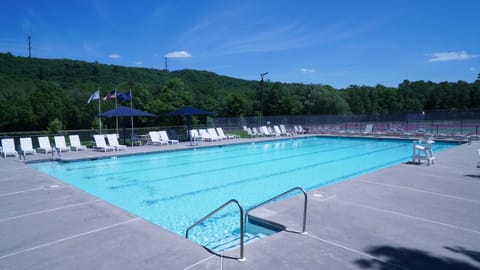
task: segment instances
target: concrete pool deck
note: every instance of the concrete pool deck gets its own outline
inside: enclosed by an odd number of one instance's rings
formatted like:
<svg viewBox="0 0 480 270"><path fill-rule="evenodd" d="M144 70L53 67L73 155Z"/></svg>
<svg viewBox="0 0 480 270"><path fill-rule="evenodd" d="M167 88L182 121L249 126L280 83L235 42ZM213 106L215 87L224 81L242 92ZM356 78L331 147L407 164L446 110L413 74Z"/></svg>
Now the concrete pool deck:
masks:
<svg viewBox="0 0 480 270"><path fill-rule="evenodd" d="M479 158L476 151L480 144L464 144L436 154L437 163L433 166L401 164L346 181L308 192L307 234L300 234L303 208L302 195L254 210L255 215L288 226L286 230L245 246L245 262L213 255L200 246L182 237L31 168L15 158L0 159L0 269L480 269L480 169L476 167ZM185 143L171 146L150 146L132 147L126 152L105 153L93 151L62 153L62 159L96 158L108 155L128 154L193 148ZM249 138L221 142L221 144L252 142ZM38 154L27 159L50 159L48 155ZM238 257L238 249L227 252L226 256ZM214 145L206 142L203 146Z"/></svg>

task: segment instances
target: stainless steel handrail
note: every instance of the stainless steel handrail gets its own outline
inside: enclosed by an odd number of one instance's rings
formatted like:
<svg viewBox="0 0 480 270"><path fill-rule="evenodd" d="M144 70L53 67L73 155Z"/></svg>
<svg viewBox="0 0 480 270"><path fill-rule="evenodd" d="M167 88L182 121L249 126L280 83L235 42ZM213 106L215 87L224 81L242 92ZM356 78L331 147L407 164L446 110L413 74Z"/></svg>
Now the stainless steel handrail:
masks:
<svg viewBox="0 0 480 270"><path fill-rule="evenodd" d="M303 219L302 234L308 233L306 231L306 224L307 204L307 194L303 188L299 187L295 187L274 197L256 205L248 209L246 213L246 216L248 216L248 213L258 207L262 205L266 204L295 190L298 190L302 192L304 196L304 204Z"/></svg>
<svg viewBox="0 0 480 270"><path fill-rule="evenodd" d="M225 203L196 222L187 229L185 235L188 240L189 231L194 227L202 223L207 219L225 207L232 203L234 203L239 207L240 213L240 258L237 259L240 261L244 261L246 260L244 256L244 212L243 208L239 202L235 199L231 199Z"/></svg>

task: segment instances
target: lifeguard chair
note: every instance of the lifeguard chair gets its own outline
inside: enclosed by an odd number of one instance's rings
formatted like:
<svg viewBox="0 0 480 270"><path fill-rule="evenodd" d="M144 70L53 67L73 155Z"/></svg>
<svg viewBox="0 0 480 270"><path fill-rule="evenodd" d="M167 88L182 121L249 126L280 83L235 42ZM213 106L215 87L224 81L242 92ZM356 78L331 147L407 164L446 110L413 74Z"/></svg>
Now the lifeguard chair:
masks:
<svg viewBox="0 0 480 270"><path fill-rule="evenodd" d="M430 138L429 138L424 145L422 140L416 141L413 142L413 148L412 161L415 163L420 163L423 161L427 161L428 165L436 163L435 162L435 157L431 148L431 144L435 142Z"/></svg>

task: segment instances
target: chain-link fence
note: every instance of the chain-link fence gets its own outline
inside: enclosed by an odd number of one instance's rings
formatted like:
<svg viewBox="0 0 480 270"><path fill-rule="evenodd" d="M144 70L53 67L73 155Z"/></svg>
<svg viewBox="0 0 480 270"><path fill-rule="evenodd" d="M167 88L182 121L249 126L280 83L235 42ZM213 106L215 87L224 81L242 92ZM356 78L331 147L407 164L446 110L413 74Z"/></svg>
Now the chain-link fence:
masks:
<svg viewBox="0 0 480 270"><path fill-rule="evenodd" d="M208 125L217 126L221 126L228 130L242 130L243 126L252 127L256 127L264 125L276 125L283 124L292 130L294 125L300 125L313 133L360 133L367 132L391 134L393 135L415 133L427 133L433 135L443 135L447 136L466 135L479 135L480 121L480 111L450 112L437 111L433 112L413 112L391 113L352 114L348 115L301 115L279 116L249 117L225 118L215 118L210 120Z"/></svg>
<svg viewBox="0 0 480 270"><path fill-rule="evenodd" d="M300 125L310 133L327 134L380 134L396 136L411 135L422 135L445 136L449 137L456 136L462 137L476 135L480 135L480 111L447 112L441 111L434 112L375 113L367 114L333 115L290 115L280 116L246 117L208 118L205 124L192 125L190 128L222 127L225 132L243 132L244 127L272 126L281 124L285 125L288 131L293 131L294 126ZM92 135L97 134L99 130L89 129L87 130L70 130L62 131L56 134L43 132L10 132L0 134L0 138L9 137L15 139L15 146L19 144L19 137L32 137L33 147L38 147L37 137L49 136L53 142L53 135L64 135L77 134L82 142L92 146ZM137 127L134 130L136 137L145 138L149 131L167 130L171 139L187 140L187 126L185 122L185 125L171 126ZM130 140L132 132L131 128L126 128L124 136L123 129L103 129L102 134L117 133L121 142L125 139L128 144L132 144Z"/></svg>

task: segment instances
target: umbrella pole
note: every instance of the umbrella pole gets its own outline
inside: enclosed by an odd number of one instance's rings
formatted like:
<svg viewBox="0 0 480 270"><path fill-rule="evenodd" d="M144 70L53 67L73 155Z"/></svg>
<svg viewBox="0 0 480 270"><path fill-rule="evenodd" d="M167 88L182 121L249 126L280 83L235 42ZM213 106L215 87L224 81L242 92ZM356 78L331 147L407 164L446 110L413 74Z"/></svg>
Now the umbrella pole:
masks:
<svg viewBox="0 0 480 270"><path fill-rule="evenodd" d="M100 133L98 134L102 134L102 123L100 113L101 115L101 111L100 98L98 100L98 106L99 114L98 118L99 120L99 131Z"/></svg>
<svg viewBox="0 0 480 270"><path fill-rule="evenodd" d="M118 110L117 91L116 87L115 90L115 109ZM119 134L118 127L118 116L116 116L116 133Z"/></svg>
<svg viewBox="0 0 480 270"><path fill-rule="evenodd" d="M133 116L131 116L131 145L134 146L134 140L133 142L134 133L134 129ZM133 101L132 90L130 88L129 94L130 92L129 98L130 96L130 109L133 109Z"/></svg>
<svg viewBox="0 0 480 270"><path fill-rule="evenodd" d="M126 145L126 121L124 116L123 119L123 144Z"/></svg>
<svg viewBox="0 0 480 270"><path fill-rule="evenodd" d="M190 141L191 140L190 135L191 137L190 133L191 119L191 115L187 115L187 141Z"/></svg>
<svg viewBox="0 0 480 270"><path fill-rule="evenodd" d="M133 120L133 116L131 116L131 145L134 146L134 140L133 142L134 132L134 127Z"/></svg>

